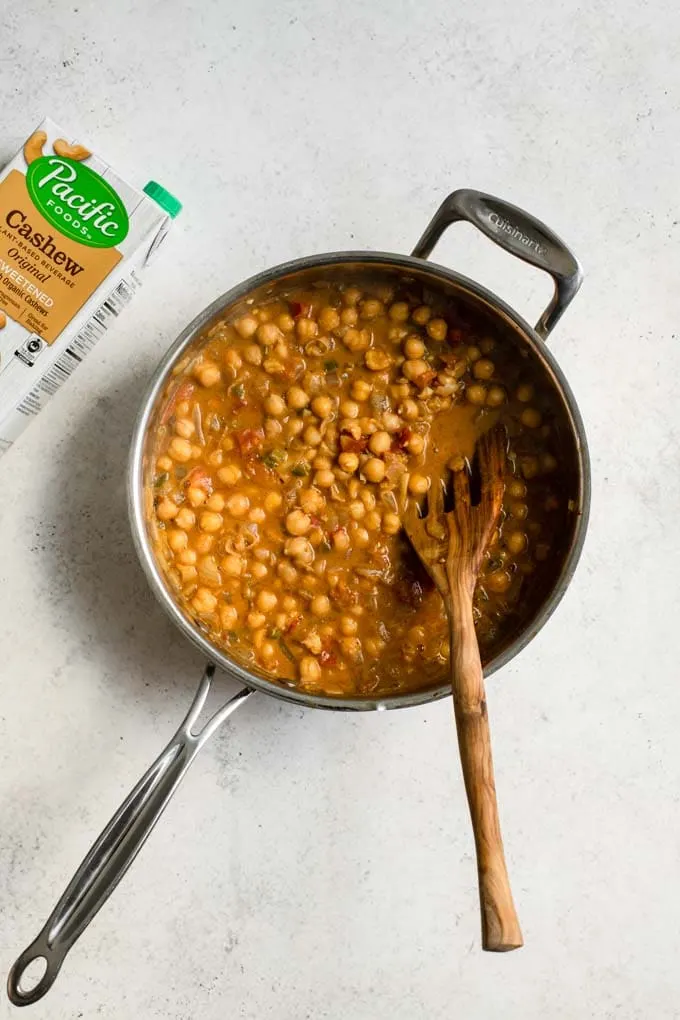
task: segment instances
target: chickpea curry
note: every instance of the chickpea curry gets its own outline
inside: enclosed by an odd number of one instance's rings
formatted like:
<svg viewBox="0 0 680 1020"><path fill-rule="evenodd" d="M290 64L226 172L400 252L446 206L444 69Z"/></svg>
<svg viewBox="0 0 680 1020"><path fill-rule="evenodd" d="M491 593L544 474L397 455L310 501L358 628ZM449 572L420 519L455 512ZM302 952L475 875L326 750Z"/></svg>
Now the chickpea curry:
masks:
<svg viewBox="0 0 680 1020"><path fill-rule="evenodd" d="M425 499L435 464L460 470L472 459L478 436L500 419L508 428L509 450L502 521L487 552L474 598L476 628L484 661L517 628L523 600L558 540L565 501L559 479L555 424L558 414L550 388L530 377L531 366L514 349L417 293L388 291L384 286L327 284L263 299L210 326L197 351L176 365L159 417L148 488L150 525L157 560L183 611L236 661L287 686L338 697L373 696L432 686L445 676L449 654L448 624L441 599L411 548L401 525L407 501Z"/></svg>

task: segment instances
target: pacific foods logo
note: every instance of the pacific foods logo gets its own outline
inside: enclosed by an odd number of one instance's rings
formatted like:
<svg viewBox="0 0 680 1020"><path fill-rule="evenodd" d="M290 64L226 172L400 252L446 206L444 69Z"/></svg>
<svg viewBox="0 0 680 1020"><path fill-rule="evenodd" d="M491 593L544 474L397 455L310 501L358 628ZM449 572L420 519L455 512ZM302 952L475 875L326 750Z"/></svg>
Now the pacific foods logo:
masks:
<svg viewBox="0 0 680 1020"><path fill-rule="evenodd" d="M65 236L93 248L111 248L123 241L129 230L129 219L124 204L110 185L99 175L83 164L57 155L41 157L33 161L28 168L26 177L27 187L32 201L43 216Z"/></svg>

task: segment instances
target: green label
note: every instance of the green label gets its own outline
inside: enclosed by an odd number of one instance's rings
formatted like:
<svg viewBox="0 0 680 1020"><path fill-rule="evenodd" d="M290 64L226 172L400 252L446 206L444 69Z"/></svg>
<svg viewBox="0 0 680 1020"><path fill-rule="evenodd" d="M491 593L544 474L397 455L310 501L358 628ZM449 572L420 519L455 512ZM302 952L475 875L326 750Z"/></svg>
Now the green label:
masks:
<svg viewBox="0 0 680 1020"><path fill-rule="evenodd" d="M29 165L26 176L27 187L32 201L43 216L65 236L91 247L100 248L113 247L123 241L129 230L129 218L123 202L107 181L88 167L74 160L54 155L38 158Z"/></svg>

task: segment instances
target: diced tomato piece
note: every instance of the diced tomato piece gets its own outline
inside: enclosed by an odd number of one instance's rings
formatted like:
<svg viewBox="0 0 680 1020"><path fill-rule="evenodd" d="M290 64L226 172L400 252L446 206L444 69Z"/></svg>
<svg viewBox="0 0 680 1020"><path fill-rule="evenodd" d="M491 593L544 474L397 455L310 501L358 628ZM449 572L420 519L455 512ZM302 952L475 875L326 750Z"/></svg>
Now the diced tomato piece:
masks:
<svg viewBox="0 0 680 1020"><path fill-rule="evenodd" d="M369 440L369 436L362 436L356 440L349 432L342 431L340 437L340 444L343 452L361 453L365 451L368 445Z"/></svg>
<svg viewBox="0 0 680 1020"><path fill-rule="evenodd" d="M184 481L185 488L193 487L202 488L209 494L213 492L213 485L211 477L204 467L197 466L189 472Z"/></svg>
<svg viewBox="0 0 680 1020"><path fill-rule="evenodd" d="M286 634L291 633L297 628L302 618L298 616L293 618L288 624L286 628Z"/></svg>
<svg viewBox="0 0 680 1020"><path fill-rule="evenodd" d="M235 433L234 435L239 446L241 453L245 455L262 446L265 436L263 428L252 429L248 428Z"/></svg>
<svg viewBox="0 0 680 1020"><path fill-rule="evenodd" d="M462 329L458 328L450 328L448 334L448 339L449 343L454 344L461 343L464 338L464 333Z"/></svg>
<svg viewBox="0 0 680 1020"><path fill-rule="evenodd" d="M406 426L398 430L392 441L392 450L403 450L406 446L412 435L412 430Z"/></svg>
<svg viewBox="0 0 680 1020"><path fill-rule="evenodd" d="M336 655L333 652L323 649L319 656L319 661L321 665L330 666L336 665L338 660Z"/></svg>
<svg viewBox="0 0 680 1020"><path fill-rule="evenodd" d="M431 384L431 383L436 377L437 373L433 370L428 370L417 377L414 381L415 385L420 389L423 389Z"/></svg>
<svg viewBox="0 0 680 1020"><path fill-rule="evenodd" d="M312 313L312 304L294 301L291 301L289 305L291 314L296 319L303 317L310 317Z"/></svg>

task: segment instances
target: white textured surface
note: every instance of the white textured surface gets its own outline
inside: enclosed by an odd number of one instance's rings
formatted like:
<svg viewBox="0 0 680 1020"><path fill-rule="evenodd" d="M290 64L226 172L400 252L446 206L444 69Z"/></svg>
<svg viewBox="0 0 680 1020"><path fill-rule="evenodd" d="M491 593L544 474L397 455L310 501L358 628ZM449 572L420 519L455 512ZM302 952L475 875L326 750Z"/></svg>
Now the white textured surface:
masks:
<svg viewBox="0 0 680 1020"><path fill-rule="evenodd" d="M1 147L7 156L44 112L84 135L137 184L155 176L186 202L179 228L130 311L0 465L0 966L3 971L36 932L93 838L180 719L202 664L166 622L147 590L131 548L124 506L124 468L131 421L152 366L181 327L216 294L261 268L298 255L351 246L407 251L446 191L465 185L492 191L530 209L565 236L584 260L588 281L551 342L576 392L588 429L595 471L592 524L581 567L559 611L533 645L489 685L503 829L527 948L503 957L480 954L472 847L448 704L367 718L298 710L264 698L252 699L198 762L130 873L72 952L51 994L29 1013L38 1020L85 1018L427 1020L669 1020L680 1015L678 876L680 837L678 510L680 506L678 281L680 270L678 194L680 10L674 0L575 2L365 2L100 3L36 1L4 10ZM550 290L547 282L460 226L444 242L437 257L487 283L535 318ZM0 1017L15 1015L3 998Z"/></svg>

